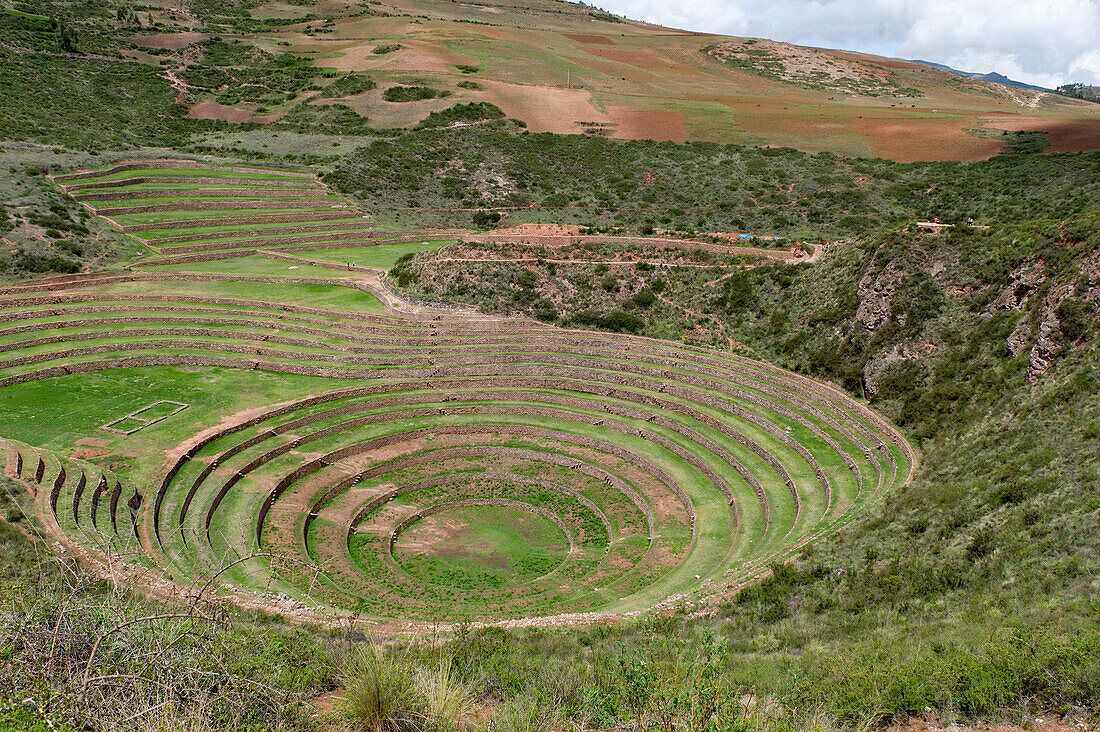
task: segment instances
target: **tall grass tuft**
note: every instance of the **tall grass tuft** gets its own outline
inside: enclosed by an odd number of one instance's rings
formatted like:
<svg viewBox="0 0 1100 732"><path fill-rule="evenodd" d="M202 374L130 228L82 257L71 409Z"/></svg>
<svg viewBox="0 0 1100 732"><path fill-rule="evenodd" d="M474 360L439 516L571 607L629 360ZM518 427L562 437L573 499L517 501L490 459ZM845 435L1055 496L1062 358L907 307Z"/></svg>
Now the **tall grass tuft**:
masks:
<svg viewBox="0 0 1100 732"><path fill-rule="evenodd" d="M457 724L463 721L472 711L472 703L470 691L467 685L458 680L452 671L449 657L441 656L434 668L421 667L418 674L417 687L425 702L428 716L433 722Z"/></svg>
<svg viewBox="0 0 1100 732"><path fill-rule="evenodd" d="M402 659L385 653L381 648L375 647L358 653L347 662L340 676L340 683L345 693L341 709L345 719L356 728L369 732L413 732L423 729L427 720L424 700L417 687L417 675L414 669Z"/></svg>

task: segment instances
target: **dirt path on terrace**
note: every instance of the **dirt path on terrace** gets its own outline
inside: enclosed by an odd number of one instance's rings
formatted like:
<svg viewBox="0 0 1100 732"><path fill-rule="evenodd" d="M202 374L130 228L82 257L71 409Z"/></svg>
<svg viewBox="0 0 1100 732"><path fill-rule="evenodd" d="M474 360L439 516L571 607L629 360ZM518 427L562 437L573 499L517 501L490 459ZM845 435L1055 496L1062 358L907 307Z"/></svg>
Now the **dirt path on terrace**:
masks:
<svg viewBox="0 0 1100 732"><path fill-rule="evenodd" d="M631 266L644 262L657 266L707 268L734 268L743 269L743 265L731 264L668 263L664 260L659 259L637 260L594 260L556 259L533 257L507 258L480 258L447 257L431 260L435 262L495 263L546 262L557 264L600 264L624 266Z"/></svg>
<svg viewBox="0 0 1100 732"><path fill-rule="evenodd" d="M709 287L713 287L722 282L737 274L737 272L731 272L721 276L717 278L704 283L704 286ZM753 267L750 265L742 268L742 270L752 269Z"/></svg>
<svg viewBox="0 0 1100 732"><path fill-rule="evenodd" d="M823 250L820 245L810 245L814 251L808 255L797 245L774 249L759 247L715 244L690 240L643 237L623 237L596 235L568 235L530 234L518 235L494 233L468 235L462 238L464 242L481 244L500 243L525 246L541 245L554 248L585 243L597 243L639 245L667 246L689 249L698 249L724 254L758 256L781 261L810 263L816 261L820 257Z"/></svg>
<svg viewBox="0 0 1100 732"><path fill-rule="evenodd" d="M894 723L887 727L883 728L882 732L1094 732L1100 728L1095 722L1084 718L1064 717L1057 714L1047 714L1040 712L1031 715L1023 722L1023 726L1006 722L948 723L930 716L914 717L903 722Z"/></svg>

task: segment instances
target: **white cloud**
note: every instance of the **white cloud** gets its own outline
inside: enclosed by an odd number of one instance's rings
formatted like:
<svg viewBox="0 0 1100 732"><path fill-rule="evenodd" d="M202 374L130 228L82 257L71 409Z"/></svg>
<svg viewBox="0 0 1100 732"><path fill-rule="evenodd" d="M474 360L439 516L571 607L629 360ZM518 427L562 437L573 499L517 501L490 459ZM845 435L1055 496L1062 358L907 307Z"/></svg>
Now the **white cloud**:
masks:
<svg viewBox="0 0 1100 732"><path fill-rule="evenodd" d="M995 71L1021 81L1050 87L1078 81L1100 85L1100 0L858 0L682 0L672 3L655 0L603 0L600 4L608 10L641 20L693 30L762 37L802 44L873 52L938 62L968 71Z"/></svg>

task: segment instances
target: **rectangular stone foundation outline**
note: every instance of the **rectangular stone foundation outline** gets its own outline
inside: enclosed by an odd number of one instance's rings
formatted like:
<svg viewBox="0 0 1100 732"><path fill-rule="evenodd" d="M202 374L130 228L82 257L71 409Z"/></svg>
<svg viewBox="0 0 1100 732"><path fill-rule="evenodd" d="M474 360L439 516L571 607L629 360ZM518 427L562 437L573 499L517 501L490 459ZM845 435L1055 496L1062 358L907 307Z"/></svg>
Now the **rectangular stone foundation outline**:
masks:
<svg viewBox="0 0 1100 732"><path fill-rule="evenodd" d="M187 408L189 404L168 400L161 400L145 406L127 415L123 416L101 426L100 429L124 435L129 435L176 414ZM138 415L162 404L176 405L177 408L165 415L151 419L145 419ZM129 430L123 430L113 426L128 419L143 423L141 425Z"/></svg>

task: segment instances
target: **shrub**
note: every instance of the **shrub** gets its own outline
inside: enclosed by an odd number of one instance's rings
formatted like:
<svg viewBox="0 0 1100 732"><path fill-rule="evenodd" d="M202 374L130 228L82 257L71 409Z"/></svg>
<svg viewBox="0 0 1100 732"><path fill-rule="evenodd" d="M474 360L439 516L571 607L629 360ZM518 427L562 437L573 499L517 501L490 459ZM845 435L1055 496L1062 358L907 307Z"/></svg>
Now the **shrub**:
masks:
<svg viewBox="0 0 1100 732"><path fill-rule="evenodd" d="M946 295L932 277L923 271L920 271L906 276L891 303L891 310L896 318L912 331L920 331L924 323L938 315L946 303Z"/></svg>
<svg viewBox="0 0 1100 732"><path fill-rule="evenodd" d="M378 55L383 55L394 52L401 49L403 46L397 43L392 44L387 44L379 45L372 49L372 53Z"/></svg>
<svg viewBox="0 0 1100 732"><path fill-rule="evenodd" d="M647 287L641 290L633 296L632 300L635 305L640 308L649 308L655 303L657 299L652 289Z"/></svg>
<svg viewBox="0 0 1100 732"><path fill-rule="evenodd" d="M644 322L641 318L621 310L615 310L602 318L601 325L604 329L616 332L627 332L636 333L642 330L644 326Z"/></svg>
<svg viewBox="0 0 1100 732"><path fill-rule="evenodd" d="M79 256L84 252L83 248L79 242L70 240L60 240L55 242L55 246L60 250L68 254Z"/></svg>
<svg viewBox="0 0 1100 732"><path fill-rule="evenodd" d="M450 659L441 656L433 669L420 668L418 675L417 685L426 702L427 715L433 721L455 724L460 722L470 713L472 706L470 690L456 678L451 669Z"/></svg>
<svg viewBox="0 0 1100 732"><path fill-rule="evenodd" d="M757 302L753 280L753 274L749 271L742 271L734 274L727 278L723 284L721 294L715 304L730 314L742 313L756 306Z"/></svg>
<svg viewBox="0 0 1100 732"><path fill-rule="evenodd" d="M473 214L472 219L474 226L480 229L489 228L500 221L502 217L499 212L491 211L478 211Z"/></svg>
<svg viewBox="0 0 1100 732"><path fill-rule="evenodd" d="M448 109L431 113L422 121L416 125L414 129L421 129L446 126L459 122L477 122L504 118L505 114L498 106L485 102L471 102L469 103L460 103Z"/></svg>
<svg viewBox="0 0 1100 732"><path fill-rule="evenodd" d="M1094 309L1090 302L1082 302L1074 298L1066 298L1057 306L1056 313L1062 334L1069 342L1077 341L1088 332L1090 320Z"/></svg>
<svg viewBox="0 0 1100 732"><path fill-rule="evenodd" d="M340 78L321 91L320 96L324 98L337 98L357 95L373 89L377 86L376 82L369 77L359 74L349 74Z"/></svg>
<svg viewBox="0 0 1100 732"><path fill-rule="evenodd" d="M420 85L415 85L405 86L398 85L387 88L383 94L383 98L387 101L397 103L411 102L444 97L448 96L452 93L446 90L442 90Z"/></svg>
<svg viewBox="0 0 1100 732"><path fill-rule="evenodd" d="M270 125L274 129L288 129L305 133L323 133L337 135L356 135L369 134L371 130L368 119L362 116L346 105L338 104L302 104L296 107L279 121Z"/></svg>

